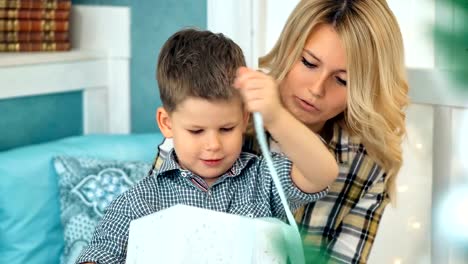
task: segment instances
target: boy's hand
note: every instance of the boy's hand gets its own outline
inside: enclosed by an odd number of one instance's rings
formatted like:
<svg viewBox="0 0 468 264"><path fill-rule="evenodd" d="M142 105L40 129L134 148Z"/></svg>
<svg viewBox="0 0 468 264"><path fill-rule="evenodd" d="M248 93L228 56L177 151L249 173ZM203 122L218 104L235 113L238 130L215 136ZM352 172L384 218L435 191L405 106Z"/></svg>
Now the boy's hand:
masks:
<svg viewBox="0 0 468 264"><path fill-rule="evenodd" d="M263 122L267 128L279 118L280 118L280 114L284 109L279 99L278 88L276 81L268 75L245 67L240 67L237 71L237 76L233 85L234 87L239 89L246 105L248 111L253 112L260 112L263 118Z"/></svg>

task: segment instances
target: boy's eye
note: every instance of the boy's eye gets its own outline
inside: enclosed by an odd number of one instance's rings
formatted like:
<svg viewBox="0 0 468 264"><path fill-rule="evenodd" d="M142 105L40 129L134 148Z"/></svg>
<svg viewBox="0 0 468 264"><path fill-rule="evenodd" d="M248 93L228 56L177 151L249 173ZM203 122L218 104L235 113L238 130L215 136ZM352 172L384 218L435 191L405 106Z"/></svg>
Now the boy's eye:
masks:
<svg viewBox="0 0 468 264"><path fill-rule="evenodd" d="M315 68L318 67L314 64L308 61L307 61L303 56L301 60L304 65L308 68Z"/></svg>
<svg viewBox="0 0 468 264"><path fill-rule="evenodd" d="M347 81L342 79L338 77L336 77L337 82L341 85L344 86L348 85L347 84Z"/></svg>
<svg viewBox="0 0 468 264"><path fill-rule="evenodd" d="M227 127L219 129L223 132L228 132L233 130L235 128L233 127Z"/></svg>
<svg viewBox="0 0 468 264"><path fill-rule="evenodd" d="M194 134L199 134L203 132L203 130L202 129L192 130L189 129L189 131L188 129L189 133Z"/></svg>

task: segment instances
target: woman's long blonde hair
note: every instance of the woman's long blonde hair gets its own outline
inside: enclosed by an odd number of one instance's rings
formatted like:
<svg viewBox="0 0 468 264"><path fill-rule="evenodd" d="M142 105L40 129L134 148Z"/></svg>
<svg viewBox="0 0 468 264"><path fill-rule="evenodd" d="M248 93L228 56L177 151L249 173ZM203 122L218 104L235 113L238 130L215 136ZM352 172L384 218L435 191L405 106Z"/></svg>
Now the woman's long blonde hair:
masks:
<svg viewBox="0 0 468 264"><path fill-rule="evenodd" d="M332 25L342 40L347 55L348 90L347 107L343 115L342 125L349 133L359 136L368 152L387 173L386 183L387 191L392 202L395 202L395 180L402 164L402 154L401 143L406 132L405 125L405 108L408 103L408 87L405 70L402 37L395 17L384 0L301 0L290 16L278 40L270 52L259 60L260 67L268 69L271 75L281 82L289 72L294 64L300 57L308 37L313 29L320 24Z"/></svg>

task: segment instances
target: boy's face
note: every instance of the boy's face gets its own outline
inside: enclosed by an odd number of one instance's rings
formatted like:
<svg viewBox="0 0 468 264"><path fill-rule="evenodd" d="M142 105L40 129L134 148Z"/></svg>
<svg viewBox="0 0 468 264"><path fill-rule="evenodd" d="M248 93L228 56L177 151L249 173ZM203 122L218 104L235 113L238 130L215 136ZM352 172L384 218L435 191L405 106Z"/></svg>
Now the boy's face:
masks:
<svg viewBox="0 0 468 264"><path fill-rule="evenodd" d="M175 151L177 155L179 164L183 168L189 170L203 178L210 185L214 183L216 179L230 169L241 152L243 136L247 125L249 115L243 108L240 97L225 101L209 101L205 99L189 97L177 106L176 110L171 113L167 113L163 108L159 108L157 114L157 119L159 127L166 138L173 138Z"/></svg>

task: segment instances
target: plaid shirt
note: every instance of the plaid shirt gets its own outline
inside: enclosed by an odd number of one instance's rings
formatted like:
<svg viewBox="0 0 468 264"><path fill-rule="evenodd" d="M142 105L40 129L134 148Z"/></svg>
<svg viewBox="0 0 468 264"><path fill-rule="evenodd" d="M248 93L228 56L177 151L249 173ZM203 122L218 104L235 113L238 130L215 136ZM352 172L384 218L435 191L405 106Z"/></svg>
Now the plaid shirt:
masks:
<svg viewBox="0 0 468 264"><path fill-rule="evenodd" d="M337 179L329 188L329 192L326 197L303 207L296 211L295 216L303 234L304 246L308 263L366 263L375 238L384 209L389 202L389 198L385 186L386 174L368 154L359 137L350 135L336 123L329 127L331 139L324 141L339 164L339 175ZM247 136L244 145L244 151L259 153L259 147L256 140L253 136Z"/></svg>
<svg viewBox="0 0 468 264"><path fill-rule="evenodd" d="M338 163L340 172L337 180L330 186L328 195L322 199L300 208L296 212L295 216L303 235L306 257L309 263L366 263L376 235L379 223L385 207L390 202L385 185L386 174L367 153L359 138L350 135L337 124L330 128L331 139L323 140L326 144ZM260 149L254 136L247 135L244 142L243 151L260 154ZM160 151L160 157L156 158L154 166L158 168L164 158L163 151ZM167 149L170 144L163 143L162 147Z"/></svg>
<svg viewBox="0 0 468 264"><path fill-rule="evenodd" d="M250 153L242 153L229 171L224 174L210 187L198 176L187 170L181 169L177 162L175 152L171 150L159 169L153 168L151 175L120 196L109 205L103 218L96 229L92 240L88 246L81 254L76 262L117 263L124 263L126 255L130 221L178 204L182 204L251 217L274 217L285 219L285 212L264 159ZM326 196L327 190L311 194L302 193L292 182L290 177L291 163L283 154L273 155L273 160L290 206L294 210L306 204Z"/></svg>

